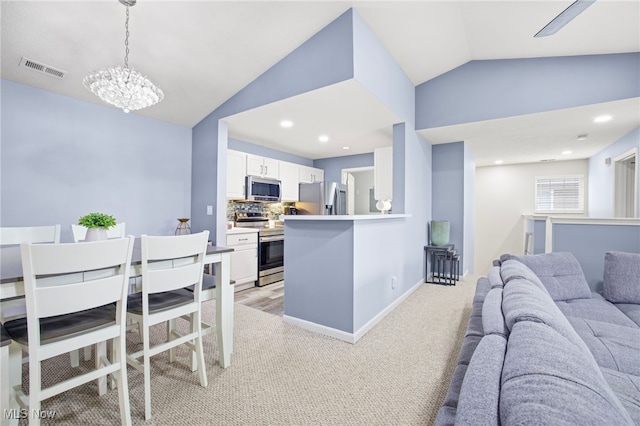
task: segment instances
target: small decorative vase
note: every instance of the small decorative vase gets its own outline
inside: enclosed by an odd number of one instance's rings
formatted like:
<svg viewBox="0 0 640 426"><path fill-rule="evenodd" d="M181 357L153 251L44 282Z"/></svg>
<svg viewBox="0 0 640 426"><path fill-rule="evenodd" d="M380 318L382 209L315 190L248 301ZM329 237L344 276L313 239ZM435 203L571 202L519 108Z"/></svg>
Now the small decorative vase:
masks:
<svg viewBox="0 0 640 426"><path fill-rule="evenodd" d="M105 228L100 227L98 228L88 228L85 237L85 241L99 241L106 240L108 239L107 234L107 229Z"/></svg>
<svg viewBox="0 0 640 426"><path fill-rule="evenodd" d="M433 220L431 223L431 241L432 245L437 246L443 246L449 243L450 229L450 223L447 221L442 221Z"/></svg>
<svg viewBox="0 0 640 426"><path fill-rule="evenodd" d="M175 234L176 235L186 235L191 234L191 229L189 223L188 225L189 218L178 218L179 223L176 229Z"/></svg>

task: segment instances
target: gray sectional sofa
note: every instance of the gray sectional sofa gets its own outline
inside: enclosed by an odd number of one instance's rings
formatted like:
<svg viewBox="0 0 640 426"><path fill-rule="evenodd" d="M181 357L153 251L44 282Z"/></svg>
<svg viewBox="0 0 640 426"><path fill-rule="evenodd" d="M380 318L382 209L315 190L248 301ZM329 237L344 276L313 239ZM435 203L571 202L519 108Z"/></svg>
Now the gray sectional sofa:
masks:
<svg viewBox="0 0 640 426"><path fill-rule="evenodd" d="M608 252L605 256L603 295L591 291L578 262L571 253L553 253L525 256L502 255L486 276L478 280L471 314L456 368L445 399L436 419L435 425L640 425L640 253Z"/></svg>

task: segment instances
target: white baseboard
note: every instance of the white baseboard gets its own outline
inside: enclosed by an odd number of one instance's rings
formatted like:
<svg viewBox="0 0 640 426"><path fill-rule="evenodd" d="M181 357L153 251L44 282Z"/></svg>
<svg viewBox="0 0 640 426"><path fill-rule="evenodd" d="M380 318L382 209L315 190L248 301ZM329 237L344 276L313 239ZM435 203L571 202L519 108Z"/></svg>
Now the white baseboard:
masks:
<svg viewBox="0 0 640 426"><path fill-rule="evenodd" d="M325 335L354 344L394 309L422 285L425 281L421 280L412 287L397 299L391 303L354 333L351 333L297 318L285 315L283 317L283 322L294 325L309 331Z"/></svg>

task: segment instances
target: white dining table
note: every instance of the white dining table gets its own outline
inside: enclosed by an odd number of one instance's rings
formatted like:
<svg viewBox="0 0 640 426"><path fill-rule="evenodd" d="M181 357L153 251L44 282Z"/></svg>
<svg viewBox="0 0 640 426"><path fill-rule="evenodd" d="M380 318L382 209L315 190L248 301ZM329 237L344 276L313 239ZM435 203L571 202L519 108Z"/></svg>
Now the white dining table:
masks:
<svg viewBox="0 0 640 426"><path fill-rule="evenodd" d="M215 275L216 325L217 342L220 366L226 369L231 363L231 356L233 349L233 318L234 290L230 280L230 254L233 250L232 248L213 246L208 246L204 263L214 265L216 271ZM0 301L24 296L24 287L20 251L19 246L6 246L0 248ZM134 245L131 276L141 275L141 256L140 239L136 238ZM203 301L213 299L213 291L203 292Z"/></svg>

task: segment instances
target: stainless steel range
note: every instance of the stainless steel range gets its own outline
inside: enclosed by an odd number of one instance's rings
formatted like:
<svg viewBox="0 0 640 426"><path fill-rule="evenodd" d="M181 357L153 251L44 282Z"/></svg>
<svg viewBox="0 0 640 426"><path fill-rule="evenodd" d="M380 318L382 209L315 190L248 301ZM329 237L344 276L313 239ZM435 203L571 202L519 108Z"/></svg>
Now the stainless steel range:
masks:
<svg viewBox="0 0 640 426"><path fill-rule="evenodd" d="M258 280L257 285L262 286L274 283L284 279L284 227L280 226L269 228L269 219L265 214L254 212L235 212L235 226L240 227L259 228L258 241Z"/></svg>

